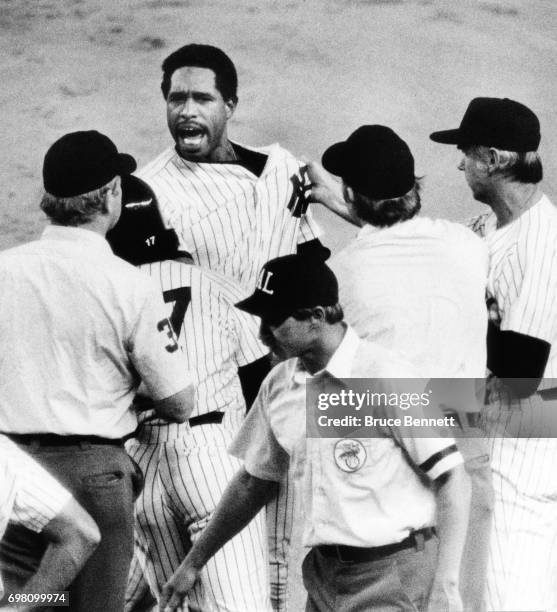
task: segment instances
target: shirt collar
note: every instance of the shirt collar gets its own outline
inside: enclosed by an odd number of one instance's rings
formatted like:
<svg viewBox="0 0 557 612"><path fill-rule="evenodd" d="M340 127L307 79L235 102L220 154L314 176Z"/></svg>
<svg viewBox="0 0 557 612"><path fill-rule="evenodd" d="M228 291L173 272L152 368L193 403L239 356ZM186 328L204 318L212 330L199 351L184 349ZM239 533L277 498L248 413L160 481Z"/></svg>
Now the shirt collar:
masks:
<svg viewBox="0 0 557 612"><path fill-rule="evenodd" d="M79 227L55 225L46 225L40 239L64 241L81 245L88 244L89 248L110 253L112 252L108 243L105 238L96 232Z"/></svg>
<svg viewBox="0 0 557 612"><path fill-rule="evenodd" d="M389 232L397 234L402 233L404 234L409 233L413 233L417 224L419 224L422 217L416 216L406 220L399 221L388 227L378 227L367 223L361 227L357 234L356 239L364 238L367 236L374 236L380 233L381 239Z"/></svg>
<svg viewBox="0 0 557 612"><path fill-rule="evenodd" d="M313 377L323 376L326 373L338 379L343 378L349 378L351 374L353 361L360 342L359 338L351 326L347 326L343 339L331 357L325 368L315 373ZM304 367L302 361L298 358L294 369L293 378L296 383L304 383L307 378L311 378L312 376Z"/></svg>

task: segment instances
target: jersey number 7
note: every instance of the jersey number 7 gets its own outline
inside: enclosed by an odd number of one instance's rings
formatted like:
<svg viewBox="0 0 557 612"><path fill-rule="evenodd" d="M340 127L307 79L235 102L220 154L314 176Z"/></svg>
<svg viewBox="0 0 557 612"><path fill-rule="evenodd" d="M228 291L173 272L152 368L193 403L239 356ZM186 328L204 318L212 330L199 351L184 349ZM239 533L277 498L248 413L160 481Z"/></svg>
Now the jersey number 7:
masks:
<svg viewBox="0 0 557 612"><path fill-rule="evenodd" d="M177 337L179 338L185 315L191 299L191 287L180 287L180 288L168 290L163 292L163 298L165 303L174 303L171 315L170 316L170 322L172 329Z"/></svg>

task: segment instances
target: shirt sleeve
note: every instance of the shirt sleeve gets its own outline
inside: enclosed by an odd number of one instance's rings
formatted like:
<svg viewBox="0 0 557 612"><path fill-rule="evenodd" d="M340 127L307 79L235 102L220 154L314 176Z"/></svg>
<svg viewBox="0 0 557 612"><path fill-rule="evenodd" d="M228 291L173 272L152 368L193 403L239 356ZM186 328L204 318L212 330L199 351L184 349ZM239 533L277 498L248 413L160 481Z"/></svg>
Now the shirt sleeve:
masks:
<svg viewBox="0 0 557 612"><path fill-rule="evenodd" d="M187 369L187 361L179 346L178 342L166 313L160 290L149 283L146 290L145 300L142 307L130 341L130 356L133 364L148 390L151 397L155 400L164 399L182 390L192 383L192 378Z"/></svg>
<svg viewBox="0 0 557 612"><path fill-rule="evenodd" d="M254 317L230 305L230 316L234 323L235 334L237 341L236 362L239 368L259 359L269 353L269 349L264 346L259 339L259 328Z"/></svg>
<svg viewBox="0 0 557 612"><path fill-rule="evenodd" d="M267 403L267 384L264 382L254 403L229 449L230 454L244 461L246 471L252 475L263 480L276 481L281 481L289 466L289 457L287 453L277 440L272 430L269 419Z"/></svg>
<svg viewBox="0 0 557 612"><path fill-rule="evenodd" d="M11 519L16 522L35 532L39 532L53 519L57 516L73 496L54 478L43 468L24 452L16 448L10 453L12 461L17 463L17 467L13 466L14 473L15 495Z"/></svg>
<svg viewBox="0 0 557 612"><path fill-rule="evenodd" d="M417 419L443 418L441 411L437 406L429 406L425 412L419 403L406 410L396 406L392 409L397 411L396 417L402 418L401 426L393 425L389 428L392 436L395 440L407 453L416 467L433 481L463 462L463 459L452 436L446 436L447 428L443 428L418 424ZM421 393L425 390L421 380L407 380L401 385L396 381L392 379L390 393L397 393L398 397L408 397L408 393ZM412 425L405 424L404 420L405 416L412 417ZM423 395L430 398L427 392ZM392 412L389 416L393 416Z"/></svg>
<svg viewBox="0 0 557 612"><path fill-rule="evenodd" d="M501 330L512 331L544 340L551 343L555 336L557 321L555 314L555 305L557 301L557 252L553 244L541 239L525 245L525 257L522 264L517 268L508 264L506 278L509 284L509 292L513 294L512 287L516 287L516 295L513 299L509 299L508 305L496 295L497 303L503 303L503 308L499 309L501 320L500 326ZM504 287L502 281L498 285ZM519 271L523 272L521 277Z"/></svg>

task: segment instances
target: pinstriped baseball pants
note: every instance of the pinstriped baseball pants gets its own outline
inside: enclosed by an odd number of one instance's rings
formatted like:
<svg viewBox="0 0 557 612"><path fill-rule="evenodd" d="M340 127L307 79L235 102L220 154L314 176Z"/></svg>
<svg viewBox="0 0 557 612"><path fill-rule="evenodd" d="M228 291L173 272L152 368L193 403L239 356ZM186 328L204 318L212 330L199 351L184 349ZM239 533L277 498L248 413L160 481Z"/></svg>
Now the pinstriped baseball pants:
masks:
<svg viewBox="0 0 557 612"><path fill-rule="evenodd" d="M128 589L126 610L132 611L141 583L137 578L137 568L142 565L151 591L157 599L163 586L184 558L189 548L209 520L227 485L242 464L226 452L231 441L233 428L226 426L226 417L222 424L210 424L193 427L188 434L164 441L155 437L159 434L154 427L145 427L139 438L128 443L128 451L144 471L145 487L136 504L136 537L142 548L136 552ZM224 546L208 563L202 571L199 581L190 594L188 604L190 612L266 612L270 610L267 548L264 533L264 517L261 513L239 534Z"/></svg>
<svg viewBox="0 0 557 612"><path fill-rule="evenodd" d="M500 390L491 392L488 405L483 408L482 426L487 433L492 459L492 470L495 499L493 528L491 536L487 578L487 609L501 611L557 610L557 401L543 401L537 394L522 400L512 399L508 394Z"/></svg>

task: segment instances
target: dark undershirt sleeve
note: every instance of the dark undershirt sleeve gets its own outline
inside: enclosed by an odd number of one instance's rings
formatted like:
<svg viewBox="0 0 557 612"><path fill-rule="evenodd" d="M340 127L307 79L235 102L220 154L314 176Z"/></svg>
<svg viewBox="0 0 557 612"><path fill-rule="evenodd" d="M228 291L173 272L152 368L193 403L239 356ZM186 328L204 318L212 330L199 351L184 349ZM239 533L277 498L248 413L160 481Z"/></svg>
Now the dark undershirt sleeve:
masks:
<svg viewBox="0 0 557 612"><path fill-rule="evenodd" d="M487 343L488 367L491 372L504 381L519 398L527 397L536 391L543 376L550 352L551 344L541 339L512 331L501 331L497 326L490 322L488 326Z"/></svg>
<svg viewBox="0 0 557 612"><path fill-rule="evenodd" d="M249 411L258 393L261 384L271 368L271 364L270 355L265 355L259 359L239 368L238 372L243 393L247 409Z"/></svg>
<svg viewBox="0 0 557 612"><path fill-rule="evenodd" d="M327 260L331 254L331 250L324 246L318 238L313 239L308 241L297 245L297 254L302 256L313 257L317 258L323 261Z"/></svg>

